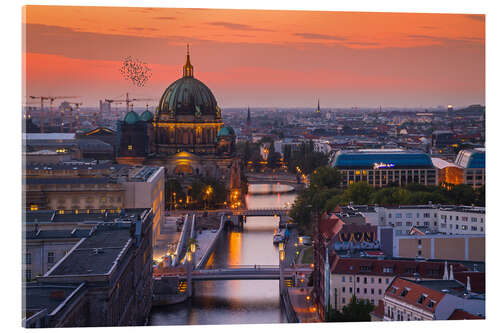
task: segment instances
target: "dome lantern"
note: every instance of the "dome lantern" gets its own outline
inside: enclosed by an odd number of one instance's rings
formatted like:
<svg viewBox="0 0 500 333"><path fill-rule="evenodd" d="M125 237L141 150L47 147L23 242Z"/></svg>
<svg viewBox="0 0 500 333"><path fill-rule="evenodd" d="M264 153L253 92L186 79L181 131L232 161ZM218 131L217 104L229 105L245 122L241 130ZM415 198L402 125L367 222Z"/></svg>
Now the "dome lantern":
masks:
<svg viewBox="0 0 500 333"><path fill-rule="evenodd" d="M187 53L186 62L184 66L183 67L183 77L193 77L193 67L190 62L189 45L188 43L187 46Z"/></svg>

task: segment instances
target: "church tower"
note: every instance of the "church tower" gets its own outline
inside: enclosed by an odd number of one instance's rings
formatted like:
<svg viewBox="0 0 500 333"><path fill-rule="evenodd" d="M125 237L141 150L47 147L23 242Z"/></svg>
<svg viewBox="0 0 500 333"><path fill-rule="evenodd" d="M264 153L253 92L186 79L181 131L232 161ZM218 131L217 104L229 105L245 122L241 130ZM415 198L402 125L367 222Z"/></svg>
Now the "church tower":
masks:
<svg viewBox="0 0 500 333"><path fill-rule="evenodd" d="M251 116L250 109L248 106L247 113L246 126L249 127L251 126Z"/></svg>

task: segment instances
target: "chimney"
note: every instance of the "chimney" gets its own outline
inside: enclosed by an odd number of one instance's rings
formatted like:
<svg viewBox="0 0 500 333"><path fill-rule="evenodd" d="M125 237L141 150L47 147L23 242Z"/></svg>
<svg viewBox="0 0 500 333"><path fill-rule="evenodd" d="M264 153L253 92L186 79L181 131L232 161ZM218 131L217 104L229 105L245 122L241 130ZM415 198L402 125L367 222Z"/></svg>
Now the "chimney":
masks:
<svg viewBox="0 0 500 333"><path fill-rule="evenodd" d="M447 265L447 261L445 261L444 265L444 269L443 280L449 280L448 270Z"/></svg>

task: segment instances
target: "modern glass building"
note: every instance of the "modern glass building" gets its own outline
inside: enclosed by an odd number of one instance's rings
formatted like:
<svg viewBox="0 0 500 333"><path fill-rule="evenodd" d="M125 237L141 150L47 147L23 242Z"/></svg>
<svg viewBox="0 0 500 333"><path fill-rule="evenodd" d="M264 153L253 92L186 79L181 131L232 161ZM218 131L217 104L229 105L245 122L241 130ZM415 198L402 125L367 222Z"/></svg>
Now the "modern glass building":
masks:
<svg viewBox="0 0 500 333"><path fill-rule="evenodd" d="M454 163L463 169L464 173L463 177L464 177L463 183L469 185L470 185L474 188L479 188L485 184L485 148L477 148L473 149L461 150L458 154Z"/></svg>
<svg viewBox="0 0 500 333"><path fill-rule="evenodd" d="M425 152L400 149L364 149L360 150L343 150L336 153L333 162L333 166L343 174L342 186L346 187L350 184L358 182L366 182L375 187L382 187L390 185L406 185L412 183L427 185L437 185L437 179L436 170L429 155Z"/></svg>

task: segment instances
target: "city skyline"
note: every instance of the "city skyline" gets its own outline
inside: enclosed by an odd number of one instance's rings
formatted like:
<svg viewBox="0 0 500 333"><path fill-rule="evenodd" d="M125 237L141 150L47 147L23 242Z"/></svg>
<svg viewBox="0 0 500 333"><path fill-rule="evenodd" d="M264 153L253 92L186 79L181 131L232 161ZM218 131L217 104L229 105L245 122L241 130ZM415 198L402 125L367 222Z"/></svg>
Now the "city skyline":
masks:
<svg viewBox="0 0 500 333"><path fill-rule="evenodd" d="M325 108L392 106L409 107L428 107L451 104L456 105L484 104L484 15L445 14L374 13L238 10L44 6L26 6L23 19L26 35L23 56L26 66L26 95L65 95L80 96L85 106L98 106L99 99L114 98L129 92L135 97L157 98L171 82L181 77L186 45L190 44L194 75L212 88L221 108L244 107L313 107L319 98ZM138 58L150 65L153 75L145 87L135 88L120 77L119 68L126 55Z"/></svg>

